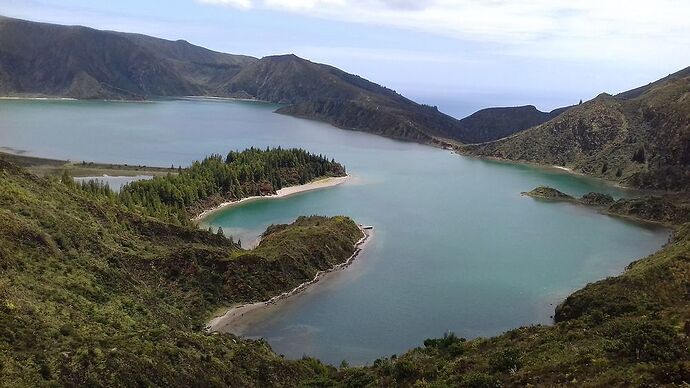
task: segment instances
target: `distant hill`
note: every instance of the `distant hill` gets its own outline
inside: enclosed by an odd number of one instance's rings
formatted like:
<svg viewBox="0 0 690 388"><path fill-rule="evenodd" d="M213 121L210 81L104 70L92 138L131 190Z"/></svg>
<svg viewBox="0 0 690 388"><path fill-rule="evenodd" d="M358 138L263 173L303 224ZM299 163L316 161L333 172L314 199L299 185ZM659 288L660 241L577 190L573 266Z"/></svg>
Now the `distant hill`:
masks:
<svg viewBox="0 0 690 388"><path fill-rule="evenodd" d="M572 108L552 120L505 139L486 144L460 147L459 151L480 156L487 156L568 167L576 171L642 188L673 190L687 190L690 186L690 67L646 86L613 96L603 93L592 100Z"/></svg>
<svg viewBox="0 0 690 388"><path fill-rule="evenodd" d="M171 41L143 35L99 30L80 26L64 26L0 17L0 96L53 96L83 99L144 99L168 96L213 96L257 99L285 105L279 109L280 113L324 121L343 128L364 131L390 137L427 143L446 144L495 140L547 120L550 114L525 107L501 108L480 112L463 122L440 112L437 108L417 103L389 89L331 66L312 62L293 55L270 56L259 59L247 56L220 53L193 45L183 40Z"/></svg>
<svg viewBox="0 0 690 388"><path fill-rule="evenodd" d="M463 139L467 143L481 143L500 139L543 123L559 115L570 107L559 108L549 112L545 112L539 111L534 105L525 105L527 106L509 107L499 107L483 109L461 120L460 121L460 130L456 132L458 137Z"/></svg>
<svg viewBox="0 0 690 388"><path fill-rule="evenodd" d="M64 26L33 22L1 17L0 22L0 93L4 95L29 95L60 96L84 99L143 99L153 96L203 95L210 92L209 85L230 77L256 58L223 54L192 45L185 41L170 41L139 35L102 31L80 26Z"/></svg>
<svg viewBox="0 0 690 388"><path fill-rule="evenodd" d="M293 55L281 55L265 57L249 65L217 90L218 94L239 97L249 97L287 105L278 111L286 114L326 121L340 127L365 131L391 137L424 142L433 142L434 138L441 137L456 139L455 132L459 121L440 112L435 108L415 103L392 90L331 66L312 62Z"/></svg>

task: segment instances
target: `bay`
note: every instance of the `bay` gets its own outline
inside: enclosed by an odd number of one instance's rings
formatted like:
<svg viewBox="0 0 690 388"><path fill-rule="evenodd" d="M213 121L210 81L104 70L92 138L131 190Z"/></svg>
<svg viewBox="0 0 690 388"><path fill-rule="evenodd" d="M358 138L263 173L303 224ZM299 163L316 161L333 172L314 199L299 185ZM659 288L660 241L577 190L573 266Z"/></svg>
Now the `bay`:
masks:
<svg viewBox="0 0 690 388"><path fill-rule="evenodd" d="M575 204L538 201L519 194L543 184L577 196L593 190L619 197L631 194L624 189L596 180L553 169L467 158L445 150L335 128L331 125L274 114L277 105L250 102L189 99L140 103L61 101L0 101L0 146L21 150L33 156L155 166L186 165L209 154L266 146L299 147L332 157L345 164L352 178L343 185L275 200L256 201L213 214L202 226L220 227L249 246L269 224L291 222L301 214L348 215L360 223L374 226L373 236L354 264L272 309L248 317L239 333L253 338L265 337L276 351L294 359L306 354L337 364L344 359L355 365L420 346L425 338L442 336L448 330L464 337L491 336L521 325L550 323L555 304L586 283L620 273L628 263L656 251L668 238L669 230L603 215Z"/></svg>

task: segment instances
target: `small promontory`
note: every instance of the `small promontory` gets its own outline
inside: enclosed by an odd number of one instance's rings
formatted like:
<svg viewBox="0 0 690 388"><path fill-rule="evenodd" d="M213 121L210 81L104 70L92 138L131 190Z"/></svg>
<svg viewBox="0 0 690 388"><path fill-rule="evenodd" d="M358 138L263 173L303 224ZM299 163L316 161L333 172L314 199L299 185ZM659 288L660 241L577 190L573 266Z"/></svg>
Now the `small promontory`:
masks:
<svg viewBox="0 0 690 388"><path fill-rule="evenodd" d="M552 200L567 201L574 201L575 198L556 189L550 187L544 186L540 186L528 192L522 192L521 194L535 198L542 199Z"/></svg>
<svg viewBox="0 0 690 388"><path fill-rule="evenodd" d="M539 199L558 201L568 201L591 207L597 208L606 214L644 221L669 225L678 225L690 221L690 203L687 199L672 195L658 196L650 196L631 198L623 198L616 200L609 194L594 192L586 193L579 199L553 188L545 186L540 186L532 190L521 194Z"/></svg>

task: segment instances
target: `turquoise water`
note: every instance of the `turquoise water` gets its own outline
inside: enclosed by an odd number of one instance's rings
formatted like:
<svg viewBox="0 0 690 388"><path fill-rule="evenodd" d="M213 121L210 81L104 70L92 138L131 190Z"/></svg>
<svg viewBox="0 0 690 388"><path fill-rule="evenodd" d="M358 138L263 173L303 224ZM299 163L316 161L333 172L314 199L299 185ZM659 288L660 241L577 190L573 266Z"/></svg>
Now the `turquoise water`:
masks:
<svg viewBox="0 0 690 388"><path fill-rule="evenodd" d="M255 146L297 146L334 157L345 164L353 179L340 186L277 200L256 201L215 214L206 222L251 243L271 223L290 222L302 214L349 215L358 222L375 226L374 235L355 263L286 303L247 319L242 335L266 338L276 351L292 358L310 354L332 363L363 363L421 345L425 338L440 336L449 330L466 337L494 335L521 325L550 322L555 304L584 284L621 272L628 263L658 249L668 239L668 231L613 218L577 205L537 201L519 194L540 185L549 185L576 196L592 190L606 192L618 197L627 194L624 190L593 180L555 170L465 158L444 150L337 129L325 124L273 114L274 105L216 101L166 101L142 103L4 101L0 103L0 146L24 150L31 154L59 158L167 166L188 163L207 154Z"/></svg>

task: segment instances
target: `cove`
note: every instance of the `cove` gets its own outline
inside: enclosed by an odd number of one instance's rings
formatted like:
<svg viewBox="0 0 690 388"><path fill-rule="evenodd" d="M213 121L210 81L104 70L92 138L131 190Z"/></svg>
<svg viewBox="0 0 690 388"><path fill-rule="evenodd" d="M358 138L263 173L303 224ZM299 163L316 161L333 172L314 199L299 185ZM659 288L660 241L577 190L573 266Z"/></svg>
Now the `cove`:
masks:
<svg viewBox="0 0 690 388"><path fill-rule="evenodd" d="M543 184L573 195L599 190L620 198L628 192L603 182L551 169L464 158L448 151L335 128L325 124L273 114L274 105L244 102L179 100L139 103L0 100L0 145L47 157L166 166L187 164L210 153L250 147L293 146L328 155L345 164L353 178L339 186L280 199L251 202L213 214L204 221L249 244L271 223L290 222L301 214L348 215L361 223L375 226L374 234L352 266L333 274L287 302L248 318L238 329L243 336L265 338L277 352L293 358L307 354L335 364L345 359L355 365L420 346L425 338L442 336L448 330L465 337L490 336L521 325L550 323L555 304L586 283L620 273L628 263L658 249L668 238L668 230L602 215L590 209L567 203L548 203L519 195Z"/></svg>

